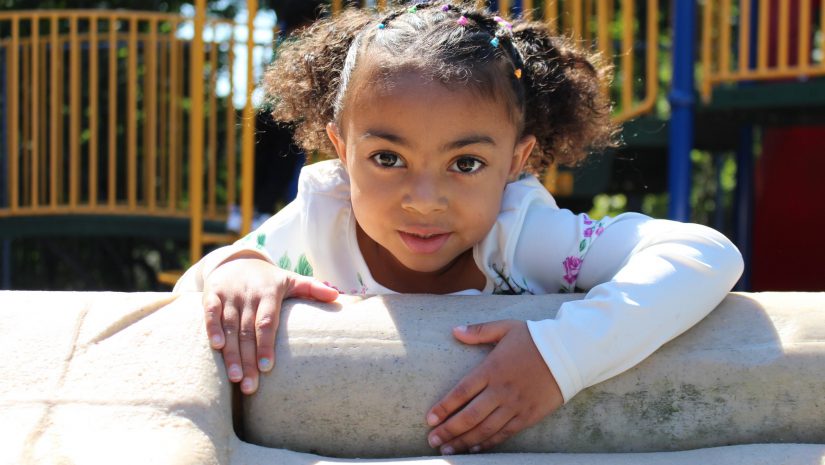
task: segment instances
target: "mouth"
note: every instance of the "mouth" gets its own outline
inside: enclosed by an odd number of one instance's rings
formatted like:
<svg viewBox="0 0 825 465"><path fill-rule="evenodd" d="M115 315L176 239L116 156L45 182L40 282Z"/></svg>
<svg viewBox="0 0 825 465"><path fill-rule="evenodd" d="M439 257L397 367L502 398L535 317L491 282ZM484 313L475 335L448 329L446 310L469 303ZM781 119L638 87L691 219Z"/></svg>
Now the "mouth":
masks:
<svg viewBox="0 0 825 465"><path fill-rule="evenodd" d="M436 252L441 249L443 245L447 242L452 233L448 232L427 232L423 231L413 232L399 230L398 233L402 240L412 253L431 254Z"/></svg>

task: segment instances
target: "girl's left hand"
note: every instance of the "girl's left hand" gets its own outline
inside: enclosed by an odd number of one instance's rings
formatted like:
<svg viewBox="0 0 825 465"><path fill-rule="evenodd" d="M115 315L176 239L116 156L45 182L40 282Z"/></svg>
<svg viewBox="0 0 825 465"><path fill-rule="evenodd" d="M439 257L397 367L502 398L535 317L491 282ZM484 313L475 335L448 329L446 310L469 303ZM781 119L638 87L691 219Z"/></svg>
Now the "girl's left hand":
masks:
<svg viewBox="0 0 825 465"><path fill-rule="evenodd" d="M495 344L494 348L483 362L462 379L450 392L431 408L426 417L427 423L434 428L428 436L428 443L445 455L469 451L473 453L492 448L522 430L533 425L563 405L563 397L554 377L550 371L532 340L526 322L514 320L502 320L452 329L454 336L464 344Z"/></svg>

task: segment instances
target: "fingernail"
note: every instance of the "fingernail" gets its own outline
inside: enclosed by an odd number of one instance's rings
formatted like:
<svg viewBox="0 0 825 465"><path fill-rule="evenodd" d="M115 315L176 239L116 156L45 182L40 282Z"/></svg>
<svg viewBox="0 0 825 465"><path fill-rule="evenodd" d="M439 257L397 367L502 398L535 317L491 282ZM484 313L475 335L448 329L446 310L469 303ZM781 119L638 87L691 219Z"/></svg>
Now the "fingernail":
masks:
<svg viewBox="0 0 825 465"><path fill-rule="evenodd" d="M264 371L269 371L272 367L270 359L266 358L267 357L263 357L259 359L259 370Z"/></svg>
<svg viewBox="0 0 825 465"><path fill-rule="evenodd" d="M223 339L221 335L215 334L217 335L213 335L211 339L211 343L213 347L220 347L223 343Z"/></svg>
<svg viewBox="0 0 825 465"><path fill-rule="evenodd" d="M426 420L429 426L435 426L439 421L438 417L433 413L429 413L426 418Z"/></svg>
<svg viewBox="0 0 825 465"><path fill-rule="evenodd" d="M231 365L228 371L228 375L231 380L235 381L240 380L240 379L243 375L242 370L239 365L234 364L232 365Z"/></svg>
<svg viewBox="0 0 825 465"><path fill-rule="evenodd" d="M456 327L455 326L455 330L463 333L467 331L467 326L465 325L461 325Z"/></svg>
<svg viewBox="0 0 825 465"><path fill-rule="evenodd" d="M442 455L453 455L455 452L453 447L449 446L443 446L440 451Z"/></svg>
<svg viewBox="0 0 825 465"><path fill-rule="evenodd" d="M433 435L429 437L429 441L430 446L434 448L439 447L442 443L442 441L440 437L436 435Z"/></svg>
<svg viewBox="0 0 825 465"><path fill-rule="evenodd" d="M473 446L469 449L470 453L477 453L481 451L481 447L482 446L477 445Z"/></svg>
<svg viewBox="0 0 825 465"><path fill-rule="evenodd" d="M244 393L248 393L252 391L254 389L254 385L253 380L249 378L245 378L242 382L241 385L241 389Z"/></svg>

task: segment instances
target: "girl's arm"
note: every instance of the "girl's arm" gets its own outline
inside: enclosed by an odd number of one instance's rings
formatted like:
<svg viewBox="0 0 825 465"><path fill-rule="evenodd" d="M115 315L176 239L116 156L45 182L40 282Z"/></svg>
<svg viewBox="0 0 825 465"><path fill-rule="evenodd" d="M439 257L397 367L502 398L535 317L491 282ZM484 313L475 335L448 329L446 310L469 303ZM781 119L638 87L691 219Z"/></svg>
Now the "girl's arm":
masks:
<svg viewBox="0 0 825 465"><path fill-rule="evenodd" d="M698 322L717 306L737 281L743 270L743 261L740 253L728 239L713 229L699 225L652 219L640 214L624 214L611 221L598 237L593 240L583 257L578 275L577 287L589 290L584 299L563 304L555 318L528 323L532 339L554 376L566 401L583 389L631 368L667 342Z"/></svg>

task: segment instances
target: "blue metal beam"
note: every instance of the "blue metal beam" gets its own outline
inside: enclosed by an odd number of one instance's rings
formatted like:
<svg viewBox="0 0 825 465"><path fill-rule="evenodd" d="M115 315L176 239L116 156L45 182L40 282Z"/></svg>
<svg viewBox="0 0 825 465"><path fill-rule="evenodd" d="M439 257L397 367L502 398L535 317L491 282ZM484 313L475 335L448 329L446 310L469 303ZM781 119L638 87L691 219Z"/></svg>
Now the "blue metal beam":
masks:
<svg viewBox="0 0 825 465"><path fill-rule="evenodd" d="M670 194L668 214L669 218L680 221L690 221L691 166L690 153L693 147L693 125L695 100L694 83L695 28L696 24L696 4L694 0L675 0L673 40L673 76L669 99L671 107L671 120L669 138L668 184Z"/></svg>

